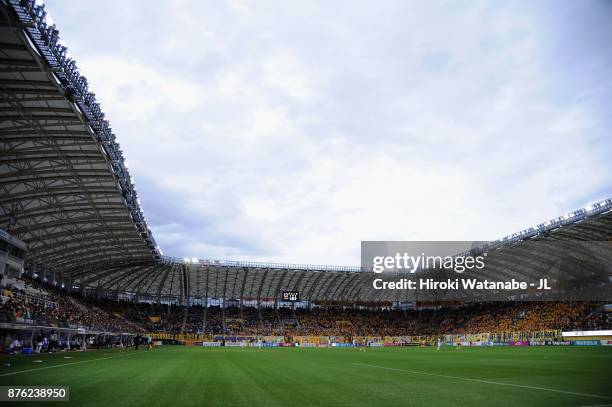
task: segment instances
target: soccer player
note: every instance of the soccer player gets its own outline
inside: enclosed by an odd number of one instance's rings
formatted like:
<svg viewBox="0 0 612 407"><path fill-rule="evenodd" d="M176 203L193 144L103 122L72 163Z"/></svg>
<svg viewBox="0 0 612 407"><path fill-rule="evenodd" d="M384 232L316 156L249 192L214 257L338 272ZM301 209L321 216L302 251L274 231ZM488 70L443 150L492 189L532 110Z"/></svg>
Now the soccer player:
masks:
<svg viewBox="0 0 612 407"><path fill-rule="evenodd" d="M10 344L9 349L9 353L11 354L15 354L20 352L22 348L22 344L21 343L18 339L14 339L12 343Z"/></svg>
<svg viewBox="0 0 612 407"><path fill-rule="evenodd" d="M438 337L437 342L437 350L439 351L442 345L442 342L440 337Z"/></svg>

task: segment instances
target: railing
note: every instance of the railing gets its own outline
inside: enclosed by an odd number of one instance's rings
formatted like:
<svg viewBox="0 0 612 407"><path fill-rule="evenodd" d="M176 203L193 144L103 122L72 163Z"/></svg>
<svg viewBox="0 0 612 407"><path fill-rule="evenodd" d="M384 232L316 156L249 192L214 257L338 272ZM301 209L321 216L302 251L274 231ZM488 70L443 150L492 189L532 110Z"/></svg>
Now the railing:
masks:
<svg viewBox="0 0 612 407"><path fill-rule="evenodd" d="M324 265L304 264L282 263L257 262L247 261L217 260L189 258L182 258L167 256L162 256L162 261L172 264L190 264L202 266L223 267L248 268L276 269L283 270L293 270L316 271L328 272L332 271L339 272L358 272L365 270L358 266L344 266Z"/></svg>
<svg viewBox="0 0 612 407"><path fill-rule="evenodd" d="M554 230L564 226L580 222L590 217L607 212L612 210L612 197L598 202L593 203L584 208L569 212L566 214L537 225L512 234L490 242L478 247L459 254L458 256L472 255L496 249L538 236Z"/></svg>

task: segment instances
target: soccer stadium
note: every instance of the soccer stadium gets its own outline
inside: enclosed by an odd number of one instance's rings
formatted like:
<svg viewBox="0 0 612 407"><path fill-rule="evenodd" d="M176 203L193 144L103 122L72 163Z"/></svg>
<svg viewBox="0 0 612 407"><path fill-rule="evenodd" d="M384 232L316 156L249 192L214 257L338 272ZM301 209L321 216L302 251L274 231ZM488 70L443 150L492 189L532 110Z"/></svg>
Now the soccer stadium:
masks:
<svg viewBox="0 0 612 407"><path fill-rule="evenodd" d="M162 251L164 244L156 242L157 227L148 222L118 138L87 80L60 39L59 31L47 14L52 7L33 0L0 0L0 369L0 400L4 405L167 406L612 406L612 203L610 183L594 192L600 198L526 228L496 239L443 246L426 238L424 243L380 242L379 233L361 237L345 236L346 240L361 242L361 264L350 266L322 265L316 257L306 264L260 261L266 256L239 255L240 260L216 260L205 252L188 255ZM609 129L601 152L609 152ZM147 162L147 171L155 172L156 161ZM540 206L524 199L525 208ZM319 246L332 246L322 237Z"/></svg>

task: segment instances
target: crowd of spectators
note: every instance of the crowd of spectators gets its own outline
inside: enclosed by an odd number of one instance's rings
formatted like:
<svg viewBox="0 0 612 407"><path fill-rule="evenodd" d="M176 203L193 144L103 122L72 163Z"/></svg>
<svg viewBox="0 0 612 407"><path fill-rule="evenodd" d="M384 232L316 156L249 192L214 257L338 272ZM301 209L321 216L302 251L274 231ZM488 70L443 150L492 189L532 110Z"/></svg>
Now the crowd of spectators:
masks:
<svg viewBox="0 0 612 407"><path fill-rule="evenodd" d="M241 336L252 335L315 336L379 336L434 335L460 333L481 333L556 330L591 330L612 328L612 315L603 311L602 303L590 302L515 302L485 303L447 307L433 307L424 309L396 310L346 309L316 307L312 309L268 308L257 309L253 307L230 307L223 309L217 306L208 307L194 306L188 308L172 305L136 304L128 302L113 303L106 301L105 305L130 318L148 332L187 333L193 334Z"/></svg>
<svg viewBox="0 0 612 407"><path fill-rule="evenodd" d="M64 292L58 290L48 291L41 287L37 287L36 290L30 290L32 283L21 280L8 282L0 280L0 322L18 322L49 326L68 327L79 327L94 330L114 332L133 332L135 325L128 322L122 317L85 304ZM36 295L32 295L32 291L36 292Z"/></svg>
<svg viewBox="0 0 612 407"><path fill-rule="evenodd" d="M289 308L269 308L202 306L185 307L176 305L140 303L83 297L76 293L43 286L35 281L28 281L21 287L0 280L0 322L21 322L60 327L82 327L87 329L111 332L156 332L238 336L257 335L301 336L389 336L508 332L555 330L591 330L612 328L611 315L603 310L603 304L592 302L507 302L444 306L432 305L422 309L392 310L343 308L339 307Z"/></svg>

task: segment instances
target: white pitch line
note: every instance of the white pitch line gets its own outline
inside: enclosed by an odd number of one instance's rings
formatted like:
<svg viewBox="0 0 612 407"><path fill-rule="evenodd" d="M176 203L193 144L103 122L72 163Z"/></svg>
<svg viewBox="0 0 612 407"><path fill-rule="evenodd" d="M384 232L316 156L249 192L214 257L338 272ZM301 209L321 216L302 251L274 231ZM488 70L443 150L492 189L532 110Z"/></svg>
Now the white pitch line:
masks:
<svg viewBox="0 0 612 407"><path fill-rule="evenodd" d="M423 375L440 377L481 383L515 387L553 392L578 396L582 396L606 399L612 399L612 397L593 394L574 392L549 388L525 385L493 381L481 379L469 378L433 373L394 368L360 363L352 363L353 365L357 365L387 370Z"/></svg>
<svg viewBox="0 0 612 407"><path fill-rule="evenodd" d="M0 377L10 376L22 373L30 372L60 367L77 364L84 363L92 362L102 360L112 359L120 357L131 356L137 353L131 353L124 355L119 355L107 357L91 359L87 360L67 363L37 368L22 370L14 372L11 372L0 374Z"/></svg>

